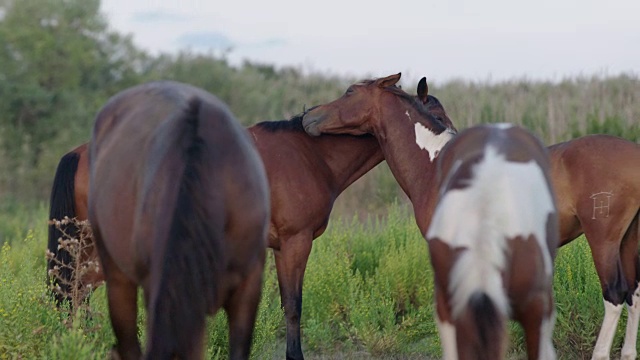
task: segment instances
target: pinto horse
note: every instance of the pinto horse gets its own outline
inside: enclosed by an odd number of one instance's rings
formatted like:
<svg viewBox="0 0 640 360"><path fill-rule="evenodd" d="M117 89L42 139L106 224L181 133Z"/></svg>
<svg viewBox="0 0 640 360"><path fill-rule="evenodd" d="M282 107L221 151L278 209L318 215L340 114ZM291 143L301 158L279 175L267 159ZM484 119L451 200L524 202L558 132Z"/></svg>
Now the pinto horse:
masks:
<svg viewBox="0 0 640 360"><path fill-rule="evenodd" d="M302 291L304 275L313 240L323 233L327 225L334 201L347 187L383 160L383 156L377 141L373 136L333 136L311 137L306 134L302 126L302 116L297 116L290 120L261 122L248 129L265 165L270 186L271 210L271 220L269 230L269 245L274 252L281 297L286 319L287 342L286 359L303 359L300 336L300 321L302 313ZM65 216L86 220L87 190L88 186L87 143L63 156L58 166L51 195L50 218L60 219ZM430 114L446 124L453 126L438 98L427 94L426 79L422 78L418 86L418 94L414 99L423 105ZM51 226L48 248L57 258L66 263L70 261L65 250L57 251L58 239L62 235ZM82 282L94 285L102 279L102 272L89 274ZM90 252L86 260L97 256ZM73 229L68 229L67 233L75 233Z"/></svg>
<svg viewBox="0 0 640 360"><path fill-rule="evenodd" d="M553 261L558 243L558 220L549 172L549 161L547 151L539 140L523 128L502 124L474 127L463 131L447 144L436 160L438 200L426 237L434 271L439 330L445 359L503 359L505 355L508 318L516 319L524 329L529 359L556 359L552 336L555 317L555 309L553 297Z"/></svg>
<svg viewBox="0 0 640 360"><path fill-rule="evenodd" d="M556 197L560 234L560 246L567 244L584 233L590 246L601 285L605 304L605 315L593 354L593 359L608 359L622 305L626 303L629 314L622 354L622 359L635 359L638 324L640 320L640 267L638 253L638 242L640 235L640 144L607 135L591 135L548 147L551 166L551 179ZM399 74L385 78L352 85L341 98L311 111L304 116L303 125L309 134L373 134L378 138L389 167L404 191L412 201L417 223L422 233L426 233L432 213L433 201L437 194L433 192L433 158L448 138L438 126L429 127L432 121L417 121L415 106L403 111L395 105L394 112L383 109L391 100L396 91L388 87L400 78ZM407 128L406 123L414 125L413 129ZM405 139L415 139L415 144ZM408 99L402 94L399 99Z"/></svg>
<svg viewBox="0 0 640 360"><path fill-rule="evenodd" d="M229 322L230 359L248 359L262 283L270 206L267 179L263 164L248 135L221 101L204 90L176 82L153 82L128 89L111 98L98 114L94 125L89 159L90 179L88 214L106 283L110 317L117 341L116 350L120 359L137 359L142 356L137 334L137 286L143 287L147 314L146 359L202 359L206 314L213 314L221 307L227 311Z"/></svg>

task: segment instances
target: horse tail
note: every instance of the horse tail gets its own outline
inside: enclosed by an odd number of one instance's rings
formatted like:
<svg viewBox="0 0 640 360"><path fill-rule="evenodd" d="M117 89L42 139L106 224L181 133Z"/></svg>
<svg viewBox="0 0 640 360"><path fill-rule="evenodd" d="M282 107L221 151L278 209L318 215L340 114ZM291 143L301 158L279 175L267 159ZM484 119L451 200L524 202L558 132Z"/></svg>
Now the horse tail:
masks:
<svg viewBox="0 0 640 360"><path fill-rule="evenodd" d="M505 316L496 305L489 295L483 292L475 292L469 299L467 307L467 312L462 314L458 320L456 328L461 332L458 336L458 339L465 339L462 341L467 341L469 346L466 346L466 351L470 351L468 358L486 359L487 360L504 358L505 347L506 323Z"/></svg>
<svg viewBox="0 0 640 360"><path fill-rule="evenodd" d="M75 177L78 167L80 156L77 152L73 151L64 155L58 164L53 183L50 199L49 221L53 219L62 220L66 216L70 218L76 217L75 196ZM56 277L47 276L47 284L59 286L62 292L54 291L55 298L58 305L63 301L70 299L65 294L69 294L69 285L63 282L70 280L72 275L71 270L63 265L68 265L73 261L70 254L66 250L58 248L58 239L62 238L65 233L72 236L78 233L79 229L74 223L66 223L58 228L52 224L49 225L48 234L48 251L53 254L53 257L47 261L47 271L51 270L58 264L60 273L56 276L63 281L57 281Z"/></svg>
<svg viewBox="0 0 640 360"><path fill-rule="evenodd" d="M223 238L224 220L219 212L215 217L211 204L212 197L208 190L215 183L216 179L205 178L204 169L211 161L208 145L200 134L202 112L207 110L207 105L198 99L193 99L182 113L169 121L173 122L165 134L177 146L165 150L166 171L159 176L176 180L177 191L169 191L164 195L168 203L174 202L175 206L167 210L168 219L158 217L157 221L169 221L169 231L157 231L154 246L163 249L158 254L158 261L151 265L160 277L151 280L152 294L149 305L148 359L184 358L193 349L198 348L199 332L204 330L207 311L213 306L216 292L216 277L222 262L220 256ZM168 169L183 169L175 172Z"/></svg>
<svg viewBox="0 0 640 360"><path fill-rule="evenodd" d="M478 241L475 247L462 253L453 266L450 276L450 288L452 292L452 315L457 328L464 336L457 335L457 339L468 339L466 345L458 350L471 351L468 358L489 359L503 358L502 353L504 347L502 339L506 331L505 318L509 312L509 302L503 286L502 275L500 269L502 260L501 255L504 251L499 241L492 241L495 237Z"/></svg>

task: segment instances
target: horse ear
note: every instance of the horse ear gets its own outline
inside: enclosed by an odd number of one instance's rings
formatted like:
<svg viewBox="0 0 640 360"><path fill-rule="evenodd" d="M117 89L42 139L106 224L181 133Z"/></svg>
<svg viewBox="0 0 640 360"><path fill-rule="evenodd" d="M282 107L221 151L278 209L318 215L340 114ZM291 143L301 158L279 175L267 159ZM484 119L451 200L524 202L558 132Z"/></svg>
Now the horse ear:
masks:
<svg viewBox="0 0 640 360"><path fill-rule="evenodd" d="M417 91L418 97L423 104L426 104L428 100L428 85L426 79L426 77L423 77L419 82L417 89Z"/></svg>
<svg viewBox="0 0 640 360"><path fill-rule="evenodd" d="M391 75L384 78L380 78L375 81L377 82L375 82L377 86L382 88L392 86L396 84L399 80L401 76L401 72L397 74Z"/></svg>

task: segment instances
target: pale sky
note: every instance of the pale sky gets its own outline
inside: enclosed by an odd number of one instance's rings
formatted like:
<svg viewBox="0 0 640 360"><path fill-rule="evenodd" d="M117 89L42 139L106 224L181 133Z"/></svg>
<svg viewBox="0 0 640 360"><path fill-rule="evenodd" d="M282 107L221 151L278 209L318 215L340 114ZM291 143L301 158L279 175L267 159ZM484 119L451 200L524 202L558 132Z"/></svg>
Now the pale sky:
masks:
<svg viewBox="0 0 640 360"><path fill-rule="evenodd" d="M231 64L238 64L244 59L278 66L296 66L307 72L318 71L361 78L384 76L403 71L403 78L429 77L430 82L444 82L455 78L476 81L515 79L556 80L579 75L616 75L624 72L640 76L640 0L539 0L535 1L503 0L324 0L311 2L298 0L102 0L102 9L112 27L119 32L132 34L135 44L152 52L174 52L183 49L219 54L226 50Z"/></svg>

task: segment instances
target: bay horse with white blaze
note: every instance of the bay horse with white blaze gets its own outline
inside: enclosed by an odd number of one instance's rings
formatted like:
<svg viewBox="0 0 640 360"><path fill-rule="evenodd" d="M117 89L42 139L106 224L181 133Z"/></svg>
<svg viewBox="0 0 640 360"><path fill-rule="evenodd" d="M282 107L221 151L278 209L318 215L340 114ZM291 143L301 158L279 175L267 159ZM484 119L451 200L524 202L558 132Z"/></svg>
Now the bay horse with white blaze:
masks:
<svg viewBox="0 0 640 360"><path fill-rule="evenodd" d="M558 222L553 192L548 173L549 165L547 151L539 140L523 128L501 124L474 127L463 131L446 145L436 160L438 199L426 237L434 273L438 315L438 325L445 359L504 359L507 342L507 319L512 318L518 321L524 329L529 359L556 359L552 336L555 317L555 307L553 297L553 262L558 244Z"/></svg>
<svg viewBox="0 0 640 360"><path fill-rule="evenodd" d="M608 359L623 302L629 311L622 355L622 359L635 359L638 326L640 321L640 260L638 254L640 231L640 144L607 135L590 135L548 147L551 166L551 179L556 196L560 233L560 246L567 244L584 233L592 252L604 299L605 315L593 354L593 359ZM414 131L396 126L403 114L395 113L383 122L378 97L390 91L382 91L399 75L376 80L377 88L370 82L353 85L343 97L306 114L302 123L310 134L373 134L378 138L386 160L400 185L413 203L417 224L424 235L431 218L430 206L435 195L430 187L434 185L432 159L440 147L436 145L445 140L437 128L431 132L425 132L425 124L415 121L415 110L406 110L404 122L415 123ZM415 145L407 141L403 144L389 142L390 134L405 139L416 138Z"/></svg>
<svg viewBox="0 0 640 360"><path fill-rule="evenodd" d="M307 136L302 126L302 116L297 116L290 120L261 122L248 129L265 165L270 187L271 209L271 220L269 230L269 247L273 247L282 303L286 318L287 340L286 359L303 359L300 336L300 322L302 310L302 292L304 273L312 245L312 241L323 233L327 225L334 201L350 185L383 160L382 150L372 135L356 136L341 135L316 137ZM61 158L54 182L51 198L50 218L76 217L81 220L86 219L86 208L88 183L87 144L83 144ZM418 94L415 100L421 103L432 116L453 127L442 105L437 98L427 94L426 79L422 78L418 86ZM58 238L62 235L54 228L50 228L49 249L59 260L68 255L65 251L58 251ZM92 274L92 278L83 279L86 284L94 284L101 279L103 273ZM88 259L95 257L94 253L88 255ZM68 233L76 233L71 229Z"/></svg>
<svg viewBox="0 0 640 360"><path fill-rule="evenodd" d="M143 287L147 318L145 359L203 359L206 314L215 314L221 306L228 313L230 359L248 359L253 329L261 293L270 205L267 180L263 165L250 138L223 103L204 90L176 82L153 82L128 89L111 98L98 114L94 125L89 159L90 181L88 213L106 282L110 317L117 341L116 348L119 359L138 359L142 356L137 334L137 286Z"/></svg>

